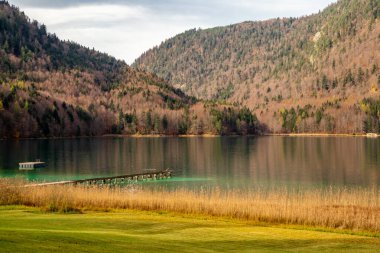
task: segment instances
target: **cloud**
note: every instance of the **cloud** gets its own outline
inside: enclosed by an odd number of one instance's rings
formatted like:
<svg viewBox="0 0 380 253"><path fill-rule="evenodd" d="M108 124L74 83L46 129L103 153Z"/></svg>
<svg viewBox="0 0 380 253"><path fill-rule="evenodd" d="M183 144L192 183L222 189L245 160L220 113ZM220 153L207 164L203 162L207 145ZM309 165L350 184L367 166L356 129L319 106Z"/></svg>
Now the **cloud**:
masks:
<svg viewBox="0 0 380 253"><path fill-rule="evenodd" d="M49 32L55 33L62 39L75 41L81 44L110 54L129 63L131 63L146 50L158 44L163 40L184 31L191 23L191 27L196 26L200 26L204 24L202 18L195 15L183 15L179 14L167 15L162 15L142 6L110 5L84 6L62 8L42 8L28 7L23 9L27 15L36 20L47 25Z"/></svg>
<svg viewBox="0 0 380 253"><path fill-rule="evenodd" d="M75 41L81 44L110 54L131 64L142 53L166 39L191 28L206 28L224 25L250 20L260 20L277 17L292 16L299 16L313 13L327 6L332 0L311 1L307 0L269 0L265 1L253 0L207 0L101 0L11 0L12 4L19 6L29 17L47 25L49 32L55 33L62 39Z"/></svg>
<svg viewBox="0 0 380 253"><path fill-rule="evenodd" d="M284 1L274 0L259 1L243 0L235 0L230 3L235 9L255 10L255 12L264 14L264 16L281 17L300 16L317 12L321 9L327 7L327 5L336 1L328 1L324 0L320 1L291 0Z"/></svg>
<svg viewBox="0 0 380 253"><path fill-rule="evenodd" d="M83 6L60 9L50 8L26 8L24 9L27 14L41 22L48 24L51 30L60 29L69 29L74 27L78 29L82 28L107 27L128 23L137 20L146 15L147 10L141 7L134 7L110 5L104 6Z"/></svg>

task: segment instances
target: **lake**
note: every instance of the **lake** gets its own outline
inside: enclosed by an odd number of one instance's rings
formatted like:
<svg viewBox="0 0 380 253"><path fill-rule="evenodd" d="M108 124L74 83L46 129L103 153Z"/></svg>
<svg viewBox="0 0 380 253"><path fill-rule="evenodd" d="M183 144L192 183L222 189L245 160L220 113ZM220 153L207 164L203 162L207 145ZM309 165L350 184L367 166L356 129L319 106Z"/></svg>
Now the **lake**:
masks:
<svg viewBox="0 0 380 253"><path fill-rule="evenodd" d="M175 172L174 179L149 184L192 187L209 186L215 186L237 188L248 188L258 186L325 187L334 186L347 186L378 187L380 183L380 140L363 137L300 137L267 136L263 137L226 137L204 138L200 137L188 138L169 137L151 138L121 138L115 137L93 138L26 140L14 140L0 141L0 177L22 177L29 180L44 181L54 181L129 174L143 172L154 169L161 170L169 168ZM18 162L33 161L39 159L48 163L48 167L29 171L19 171Z"/></svg>

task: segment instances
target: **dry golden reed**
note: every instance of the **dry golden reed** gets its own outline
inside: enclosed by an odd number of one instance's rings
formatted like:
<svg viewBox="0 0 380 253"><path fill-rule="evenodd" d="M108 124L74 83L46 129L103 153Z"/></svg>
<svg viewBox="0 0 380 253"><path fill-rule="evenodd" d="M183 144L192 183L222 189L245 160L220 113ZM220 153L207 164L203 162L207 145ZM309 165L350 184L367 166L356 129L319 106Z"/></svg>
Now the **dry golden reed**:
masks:
<svg viewBox="0 0 380 253"><path fill-rule="evenodd" d="M39 207L54 211L127 209L165 211L189 214L207 215L232 218L258 222L302 225L376 232L380 232L380 192L379 188L367 189L353 189L339 188L293 191L287 189L242 191L236 190L221 190L217 188L202 190L177 189L173 190L163 189L145 189L141 187L120 187L112 188L106 187L62 186L24 187L22 182L17 182L13 180L0 180L0 205L23 205Z"/></svg>

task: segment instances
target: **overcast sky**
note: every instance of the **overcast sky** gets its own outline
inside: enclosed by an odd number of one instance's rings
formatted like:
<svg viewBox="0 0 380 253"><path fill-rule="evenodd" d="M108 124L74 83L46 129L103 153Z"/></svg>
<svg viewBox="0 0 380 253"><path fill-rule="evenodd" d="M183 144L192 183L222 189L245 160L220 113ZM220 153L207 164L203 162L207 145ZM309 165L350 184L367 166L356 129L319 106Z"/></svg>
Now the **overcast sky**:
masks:
<svg viewBox="0 0 380 253"><path fill-rule="evenodd" d="M161 43L162 41L186 30L194 28L206 28L236 23L249 20L263 20L278 17L296 17L317 12L327 6L335 0L208 0L9 0L10 3L17 6L31 18L47 25L48 31L57 34L61 39L72 40L84 45L110 54L131 64L137 57L150 48Z"/></svg>

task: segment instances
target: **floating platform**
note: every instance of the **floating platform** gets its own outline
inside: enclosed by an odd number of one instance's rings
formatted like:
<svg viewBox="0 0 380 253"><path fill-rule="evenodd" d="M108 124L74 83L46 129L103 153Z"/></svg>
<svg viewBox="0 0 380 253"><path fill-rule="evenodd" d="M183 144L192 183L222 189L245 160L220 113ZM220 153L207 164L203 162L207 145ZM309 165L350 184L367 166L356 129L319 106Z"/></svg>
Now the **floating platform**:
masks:
<svg viewBox="0 0 380 253"><path fill-rule="evenodd" d="M19 169L22 170L32 170L38 168L42 168L47 167L47 163L46 162L42 162L39 160L34 161L36 162L25 162L19 163Z"/></svg>

